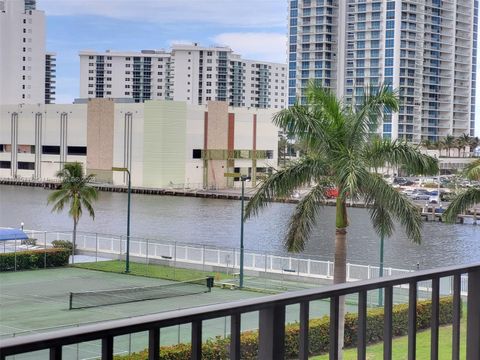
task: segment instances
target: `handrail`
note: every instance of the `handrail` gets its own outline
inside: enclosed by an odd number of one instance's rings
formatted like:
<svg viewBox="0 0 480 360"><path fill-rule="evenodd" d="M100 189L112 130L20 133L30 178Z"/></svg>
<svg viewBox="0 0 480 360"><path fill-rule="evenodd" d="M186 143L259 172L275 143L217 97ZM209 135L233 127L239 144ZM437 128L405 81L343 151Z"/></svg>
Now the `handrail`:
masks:
<svg viewBox="0 0 480 360"><path fill-rule="evenodd" d="M458 276L465 273L474 274L469 290L474 289L472 296L472 301L480 300L480 262L470 265L445 267L436 269L424 270L408 274L370 280L326 286L319 289L310 289L252 299L172 311L98 323L69 329L57 330L45 333L28 335L10 339L0 340L0 360L6 356L45 349L61 349L61 346L101 339L110 339L115 336L144 331L151 331L160 328L188 323L196 324L201 326L201 321L254 311L283 308L287 305L302 303L328 298L337 299L341 296L356 293L362 294L370 290L392 287L403 284L414 284L426 280L434 280L448 276ZM480 319L471 322L469 317L469 325L473 330L477 330L476 339L480 334ZM479 303L471 305L469 297L469 309L476 313L474 306L480 307ZM480 346L477 346L476 350L480 351Z"/></svg>

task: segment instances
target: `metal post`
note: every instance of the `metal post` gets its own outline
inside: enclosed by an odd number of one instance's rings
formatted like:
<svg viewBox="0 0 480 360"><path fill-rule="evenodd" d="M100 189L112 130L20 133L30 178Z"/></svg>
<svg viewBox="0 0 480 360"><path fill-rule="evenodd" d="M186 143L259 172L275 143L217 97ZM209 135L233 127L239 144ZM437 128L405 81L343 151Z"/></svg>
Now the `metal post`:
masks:
<svg viewBox="0 0 480 360"><path fill-rule="evenodd" d="M46 270L47 266L47 247L46 236L46 232L44 232L44 267Z"/></svg>
<svg viewBox="0 0 480 360"><path fill-rule="evenodd" d="M98 262L98 233L95 233L95 261Z"/></svg>
<svg viewBox="0 0 480 360"><path fill-rule="evenodd" d="M130 241L130 217L131 197L131 176L130 172L127 168L126 171L128 175L128 186L127 207L127 234L126 255L126 264L125 273L129 273L130 269L129 268L129 261Z"/></svg>
<svg viewBox="0 0 480 360"><path fill-rule="evenodd" d="M16 271L17 267L17 239L15 239L14 244L14 267L15 265L14 271Z"/></svg>
<svg viewBox="0 0 480 360"><path fill-rule="evenodd" d="M243 289L244 277L244 244L243 240L244 236L244 218L243 220L244 214L244 190L245 182L246 178L242 176L241 179L242 186L241 201L241 218L240 239L240 277L239 282L240 280L239 287Z"/></svg>
<svg viewBox="0 0 480 360"><path fill-rule="evenodd" d="M466 346L466 359L480 359L480 345L478 338L480 331L480 310L479 306L480 300L480 270L475 270L468 273L468 288L467 311L467 323Z"/></svg>
<svg viewBox="0 0 480 360"><path fill-rule="evenodd" d="M379 273L379 277L383 277L384 265L384 235L382 234L380 238L380 262ZM383 290L381 287L378 291L378 305L379 307L383 306Z"/></svg>
<svg viewBox="0 0 480 360"><path fill-rule="evenodd" d="M124 167L112 167L112 171L115 171L126 172L128 176L127 202L127 233L126 254L126 262L125 273L129 273L130 269L129 268L129 262L130 240L130 222L131 188L131 174L128 168Z"/></svg>

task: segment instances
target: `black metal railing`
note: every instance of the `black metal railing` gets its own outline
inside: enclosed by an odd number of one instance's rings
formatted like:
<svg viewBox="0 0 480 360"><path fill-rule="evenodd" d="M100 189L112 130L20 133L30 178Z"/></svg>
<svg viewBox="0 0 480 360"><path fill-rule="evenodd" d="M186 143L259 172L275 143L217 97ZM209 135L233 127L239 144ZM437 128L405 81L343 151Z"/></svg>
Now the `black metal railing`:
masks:
<svg viewBox="0 0 480 360"><path fill-rule="evenodd" d="M105 322L68 329L7 339L0 342L0 360L4 360L8 356L49 349L51 360L62 359L62 346L101 339L101 359L105 360L114 358L114 337L139 332L148 331L149 360L159 359L159 347L162 328L184 324L191 324L191 339L192 359L202 359L202 321L229 316L231 320L230 359L240 359L241 314L254 311L259 311L259 359L266 360L283 359L285 355L285 313L287 305L300 304L300 326L299 359L308 359L309 337L309 307L311 301L326 299L330 299L330 359L337 359L338 353L339 304L343 295L358 294L358 336L357 347L358 359L366 359L367 331L367 291L384 289L384 359L392 359L392 333L393 287L401 285L409 284L408 297L409 308L408 315L408 360L416 359L416 324L417 284L422 281L432 281L431 332L431 359L438 359L439 341L440 278L453 276L452 359L460 360L460 329L461 307L460 283L462 274L468 274L468 292L466 325L466 360L480 360L480 263L466 266L456 266L415 272L410 274L379 279L342 284L222 304L205 306Z"/></svg>

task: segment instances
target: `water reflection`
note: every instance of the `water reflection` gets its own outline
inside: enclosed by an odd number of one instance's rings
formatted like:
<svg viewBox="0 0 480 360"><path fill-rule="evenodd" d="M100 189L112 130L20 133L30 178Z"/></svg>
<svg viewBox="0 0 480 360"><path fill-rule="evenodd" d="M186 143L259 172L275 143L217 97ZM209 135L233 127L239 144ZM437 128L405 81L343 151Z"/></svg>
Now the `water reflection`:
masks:
<svg viewBox="0 0 480 360"><path fill-rule="evenodd" d="M240 201L141 195L133 194L132 199L132 235L183 242L196 243L230 247L239 247ZM385 265L403 268L414 268L418 262L422 268L426 267L441 266L480 261L480 226L466 225L448 225L437 223L425 223L423 231L423 242L420 246L410 243L402 231L398 229L392 238L385 240ZM45 202L50 191L38 188L0 186L0 226L18 226L23 221L26 229L59 230L71 230L71 221L66 214L51 214ZM274 203L257 217L248 221L245 226L245 247L257 251L283 252L283 236L294 205ZM126 195L115 193L100 193L100 197L95 207L96 211L95 222L85 215L79 223L79 230L86 231L120 234L126 233ZM368 263L373 264L378 262L379 241L370 224L368 212L362 209L349 209L350 223L348 241L349 261L353 263ZM306 253L331 260L333 256L334 218L334 208L326 207L320 212L318 224L314 230L306 248Z"/></svg>

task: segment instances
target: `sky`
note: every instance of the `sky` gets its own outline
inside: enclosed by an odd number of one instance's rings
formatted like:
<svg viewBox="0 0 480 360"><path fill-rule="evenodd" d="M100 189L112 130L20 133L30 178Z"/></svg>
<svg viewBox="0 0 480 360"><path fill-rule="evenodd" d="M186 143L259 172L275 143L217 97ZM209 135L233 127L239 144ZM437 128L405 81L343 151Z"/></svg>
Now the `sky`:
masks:
<svg viewBox="0 0 480 360"><path fill-rule="evenodd" d="M37 9L45 11L47 16L47 49L57 53L57 76L56 103L70 102L79 95L79 62L78 51L83 50L110 50L137 51L144 49L168 49L172 43L189 43L196 42L202 45L227 45L246 58L286 63L287 0L37 0Z"/></svg>
<svg viewBox="0 0 480 360"><path fill-rule="evenodd" d="M138 51L144 49L168 49L172 43L189 43L196 42L203 46L216 45L227 45L245 58L286 63L288 2L284 0L37 0L37 9L45 11L47 16L47 49L57 53L57 76L56 103L69 103L79 96L79 74L80 70L78 51L83 50L97 50ZM480 136L480 91L477 91L477 113L476 135Z"/></svg>

